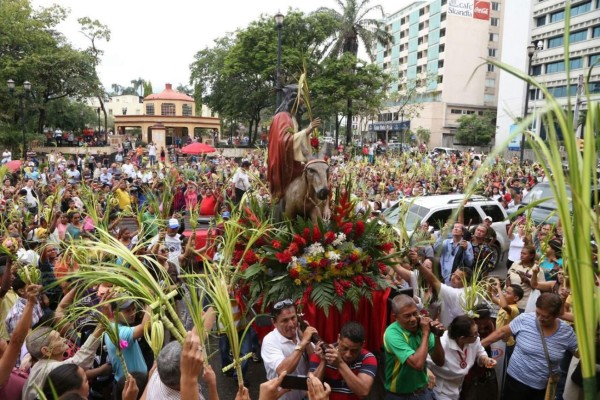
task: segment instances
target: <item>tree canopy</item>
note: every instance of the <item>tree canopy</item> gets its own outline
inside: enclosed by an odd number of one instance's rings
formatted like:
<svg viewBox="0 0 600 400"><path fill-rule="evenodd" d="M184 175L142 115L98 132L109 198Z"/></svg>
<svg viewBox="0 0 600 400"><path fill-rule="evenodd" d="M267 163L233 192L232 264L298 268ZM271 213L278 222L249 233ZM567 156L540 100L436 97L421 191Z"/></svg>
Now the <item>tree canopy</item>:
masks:
<svg viewBox="0 0 600 400"><path fill-rule="evenodd" d="M485 146L489 145L495 135L496 129L496 113L491 111L486 111L483 115L473 114L460 116L457 121L459 124L455 138L455 142L465 145L474 146Z"/></svg>

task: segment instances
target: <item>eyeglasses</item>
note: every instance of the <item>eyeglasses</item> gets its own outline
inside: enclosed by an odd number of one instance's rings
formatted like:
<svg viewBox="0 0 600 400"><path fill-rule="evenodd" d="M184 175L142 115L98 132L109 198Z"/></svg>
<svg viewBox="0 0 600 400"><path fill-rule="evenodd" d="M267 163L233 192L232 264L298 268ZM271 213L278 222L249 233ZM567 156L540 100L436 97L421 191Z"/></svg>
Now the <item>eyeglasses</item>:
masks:
<svg viewBox="0 0 600 400"><path fill-rule="evenodd" d="M273 310L280 310L286 307L292 306L293 305L293 301L290 299L285 299L283 300L278 302L273 305Z"/></svg>
<svg viewBox="0 0 600 400"><path fill-rule="evenodd" d="M479 332L477 332L475 333L470 335L466 335L465 337L470 338L476 338L480 336Z"/></svg>

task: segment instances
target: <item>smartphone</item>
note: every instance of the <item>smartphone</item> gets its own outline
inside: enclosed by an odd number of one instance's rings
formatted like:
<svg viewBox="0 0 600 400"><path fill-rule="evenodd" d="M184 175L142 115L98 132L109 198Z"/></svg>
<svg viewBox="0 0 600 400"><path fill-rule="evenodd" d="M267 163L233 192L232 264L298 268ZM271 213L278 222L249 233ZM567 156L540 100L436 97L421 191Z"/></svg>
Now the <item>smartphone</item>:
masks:
<svg viewBox="0 0 600 400"><path fill-rule="evenodd" d="M300 375L301 376L287 375L283 378L280 387L286 389L298 390L302 390L306 391L308 390L307 381L308 377Z"/></svg>

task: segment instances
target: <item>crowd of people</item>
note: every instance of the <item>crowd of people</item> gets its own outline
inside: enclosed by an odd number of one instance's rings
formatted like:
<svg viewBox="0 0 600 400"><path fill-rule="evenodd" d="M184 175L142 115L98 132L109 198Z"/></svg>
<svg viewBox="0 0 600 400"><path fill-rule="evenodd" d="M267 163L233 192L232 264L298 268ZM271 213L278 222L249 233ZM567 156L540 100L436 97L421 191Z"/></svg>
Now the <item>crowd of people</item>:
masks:
<svg viewBox="0 0 600 400"><path fill-rule="evenodd" d="M151 144L144 148L119 148L115 156L83 153L67 156L56 152L25 162L20 173L4 177L0 200L3 229L2 278L0 292L0 399L172 399L219 398L215 372L202 356L199 336L192 329L183 342L166 341L156 360L144 335L149 323L148 314L132 301L109 301L115 290L99 282L85 298L69 285L69 274L77 274L77 265L60 254L73 240L92 239L97 235L94 217L108 218L110 234L130 249L143 240L149 243L140 255L156 258L177 286L178 276L202 267L193 252L202 251L210 258L219 256L219 248L195 249L195 234L186 233L186 215L197 208L199 216L216 216L217 222L227 219L244 196L256 197L267 210L272 201L267 185L267 165L263 151L248 151L243 160L217 155L177 164L162 156L164 151ZM368 328L350 320L340 328L337 343L322 343L314 326L302 329L294 301L285 298L269 307L273 330L261 339L251 328L242 352L255 352L255 361L262 361L268 381L260 386L260 399L358 399L367 397L382 380L385 399L472 399L502 397L506 399L544 399L548 380L563 373L556 397L568 399L577 391L576 358L572 359L578 344L572 328L568 282L563 278L561 252L563 243L560 224L533 227L525 217L516 218L510 227L509 275L484 281L491 301L478 303L475 310L465 310L465 296L492 231L488 224L468 228L460 218L434 239L425 223L414 233L412 250L387 272L390 283L398 293L390 298L390 322L383 338L383 349L364 349ZM476 191L498 201L506 208L517 204L532 186L546 178L541 167L499 158L485 165L465 152L462 157L429 154L421 147L399 154L339 154L330 158L329 184L335 189L352 180L357 212L379 213L402 198L465 192L478 168L490 169L476 181ZM119 326L120 343L114 343L92 316L79 316L76 324L66 325L74 303L87 301ZM34 264L41 272L40 284L28 284L17 272L17 264ZM228 343L222 338L219 347L223 367L231 362ZM493 344L506 342L506 357L491 353ZM506 376L496 373L500 359L508 364ZM153 202L167 190L170 205ZM247 388L240 388L236 398L249 399ZM119 361L117 345L122 351L128 375ZM291 385L289 375L309 377ZM474 228L470 240L464 240L467 229ZM242 305L232 305L241 315Z"/></svg>

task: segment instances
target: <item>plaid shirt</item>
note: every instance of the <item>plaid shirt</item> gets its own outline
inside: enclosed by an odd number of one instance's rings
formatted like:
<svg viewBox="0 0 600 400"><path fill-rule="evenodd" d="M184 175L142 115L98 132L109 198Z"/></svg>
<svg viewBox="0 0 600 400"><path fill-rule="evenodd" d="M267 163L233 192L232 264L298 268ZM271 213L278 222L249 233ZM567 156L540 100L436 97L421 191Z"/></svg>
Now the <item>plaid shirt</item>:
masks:
<svg viewBox="0 0 600 400"><path fill-rule="evenodd" d="M16 327L17 324L22 315L26 305L27 299L19 297L13 307L9 311L5 320L8 335L12 335L12 333ZM33 310L32 321L32 326L36 324L43 315L43 311L39 303L34 306Z"/></svg>

